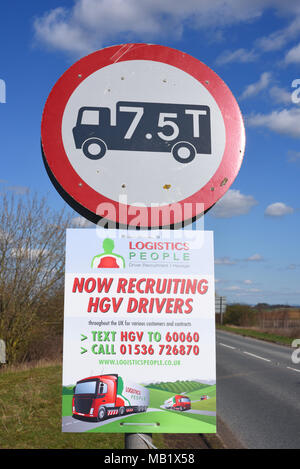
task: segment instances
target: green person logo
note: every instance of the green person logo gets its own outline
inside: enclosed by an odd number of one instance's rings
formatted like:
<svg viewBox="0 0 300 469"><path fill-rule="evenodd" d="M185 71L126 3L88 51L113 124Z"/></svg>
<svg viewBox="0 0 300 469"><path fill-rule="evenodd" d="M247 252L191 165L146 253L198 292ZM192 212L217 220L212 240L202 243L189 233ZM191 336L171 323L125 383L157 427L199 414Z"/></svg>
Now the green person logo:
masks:
<svg viewBox="0 0 300 469"><path fill-rule="evenodd" d="M114 247L114 241L109 238L105 238L102 245L104 252L98 255L94 256L91 265L92 268L125 268L125 262L124 258L120 255L113 253Z"/></svg>

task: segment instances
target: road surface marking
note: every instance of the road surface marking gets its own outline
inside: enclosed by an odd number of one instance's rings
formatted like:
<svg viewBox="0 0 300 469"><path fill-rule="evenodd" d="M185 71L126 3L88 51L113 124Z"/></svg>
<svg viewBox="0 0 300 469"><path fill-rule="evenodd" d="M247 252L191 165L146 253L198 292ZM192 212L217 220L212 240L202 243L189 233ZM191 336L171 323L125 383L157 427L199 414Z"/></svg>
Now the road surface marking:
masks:
<svg viewBox="0 0 300 469"><path fill-rule="evenodd" d="M221 346L227 347L231 349L236 349L236 347L230 346L226 344L222 343L219 343L219 345L223 345Z"/></svg>
<svg viewBox="0 0 300 469"><path fill-rule="evenodd" d="M287 366L288 369L295 371L300 372L300 369L297 369Z"/></svg>
<svg viewBox="0 0 300 469"><path fill-rule="evenodd" d="M77 424L81 422L81 421L78 420L74 421L72 420L71 422L63 423L62 422L62 426L67 426Z"/></svg>
<svg viewBox="0 0 300 469"><path fill-rule="evenodd" d="M271 361L270 359L267 359L263 357L257 355L244 351L243 353L257 358L268 362L272 362Z"/></svg>

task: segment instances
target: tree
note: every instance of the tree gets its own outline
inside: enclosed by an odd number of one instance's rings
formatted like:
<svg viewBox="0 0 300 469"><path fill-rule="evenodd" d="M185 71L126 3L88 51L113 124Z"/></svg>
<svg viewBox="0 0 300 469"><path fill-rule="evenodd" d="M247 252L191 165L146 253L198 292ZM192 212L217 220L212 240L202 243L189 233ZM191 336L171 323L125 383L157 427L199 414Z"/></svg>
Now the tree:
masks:
<svg viewBox="0 0 300 469"><path fill-rule="evenodd" d="M257 320L257 316L255 310L250 306L246 304L231 304L227 305L226 312L224 316L224 324L229 324L239 326L254 326Z"/></svg>
<svg viewBox="0 0 300 469"><path fill-rule="evenodd" d="M45 330L45 324L49 319L49 313L54 314L51 308L60 294L62 299L63 285L65 237L65 230L70 222L70 216L66 215L64 210L58 212L49 208L45 200L29 194L17 198L13 195L4 194L0 196L0 338L5 341L7 362L11 363L25 361L30 355L30 346L33 336L39 330ZM61 307L61 322L63 316ZM56 305L56 318L58 305Z"/></svg>

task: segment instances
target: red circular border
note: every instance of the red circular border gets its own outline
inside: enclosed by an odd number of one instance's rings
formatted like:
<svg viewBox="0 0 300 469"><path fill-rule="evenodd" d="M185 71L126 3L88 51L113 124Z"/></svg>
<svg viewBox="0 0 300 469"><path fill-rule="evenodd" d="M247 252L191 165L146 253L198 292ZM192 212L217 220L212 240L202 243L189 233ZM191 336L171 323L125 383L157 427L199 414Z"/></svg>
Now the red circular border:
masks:
<svg viewBox="0 0 300 469"><path fill-rule="evenodd" d="M164 46L143 44L124 44L103 49L95 52L81 59L73 65L62 75L53 88L46 102L43 113L41 129L42 147L47 166L59 186L70 196L73 201L94 214L98 215L97 210L98 204L109 203L114 205L116 217L104 217L122 225L135 225L134 221L139 211L138 220L141 227L151 227L151 220L155 220L159 213L169 215L172 204L157 208L149 207L139 207L121 204L100 194L83 181L70 164L64 149L61 132L61 125L64 111L69 98L80 83L97 70L117 62L132 60L147 60L161 62L179 68L193 77L206 87L217 103L222 114L225 126L226 143L222 160L217 170L208 183L197 192L182 201L178 202L182 208L181 214L173 212L170 224L183 222L184 211L183 206L187 203L192 204L192 213L187 214L189 219L200 215L199 208L195 204L204 204L204 212L213 206L225 193L233 182L241 166L245 145L245 133L243 121L239 107L232 93L220 77L202 62L187 54Z"/></svg>

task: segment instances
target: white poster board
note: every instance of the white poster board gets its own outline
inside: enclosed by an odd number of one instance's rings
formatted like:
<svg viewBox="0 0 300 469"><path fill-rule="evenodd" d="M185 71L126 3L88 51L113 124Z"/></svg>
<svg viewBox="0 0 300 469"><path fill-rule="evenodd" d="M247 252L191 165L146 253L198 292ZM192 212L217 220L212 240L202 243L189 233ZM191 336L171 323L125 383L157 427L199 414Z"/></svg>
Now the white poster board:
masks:
<svg viewBox="0 0 300 469"><path fill-rule="evenodd" d="M82 432L91 430L99 432L150 432L169 433L216 433L215 308L213 242L213 233L202 231L141 231L82 229L69 229L67 233L66 258L63 374L63 431ZM164 404L173 398L173 407Z"/></svg>

